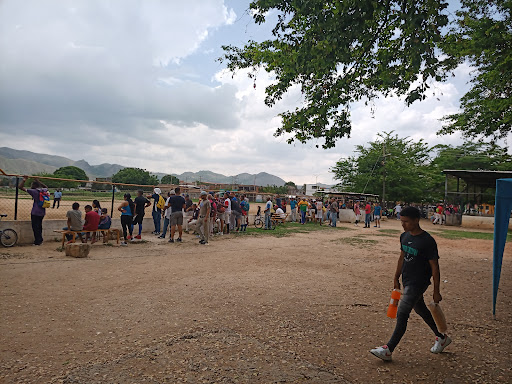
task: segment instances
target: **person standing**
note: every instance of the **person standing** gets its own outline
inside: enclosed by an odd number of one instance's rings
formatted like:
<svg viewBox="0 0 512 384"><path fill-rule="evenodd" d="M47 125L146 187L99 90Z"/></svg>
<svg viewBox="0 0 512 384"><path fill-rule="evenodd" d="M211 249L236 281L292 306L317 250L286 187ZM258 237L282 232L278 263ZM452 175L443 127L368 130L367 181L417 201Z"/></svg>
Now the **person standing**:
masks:
<svg viewBox="0 0 512 384"><path fill-rule="evenodd" d="M181 191L179 186L175 190L175 194L171 195L166 206L169 211L170 208L170 237L169 242L174 244L174 237L176 230L176 225L178 228L178 232L179 236L176 241L178 242L182 242L183 222L183 211L186 207L186 203L185 198L182 197L180 193Z"/></svg>
<svg viewBox="0 0 512 384"><path fill-rule="evenodd" d="M208 195L206 191L201 191L200 198L199 217L197 221L197 227L200 237L199 243L205 245L209 245L209 223L211 207L210 201L207 199L207 195Z"/></svg>
<svg viewBox="0 0 512 384"><path fill-rule="evenodd" d="M300 212L301 216L301 224L304 225L305 225L306 221L306 217L308 209L308 204L304 197L302 198L300 202L298 204L298 208Z"/></svg>
<svg viewBox="0 0 512 384"><path fill-rule="evenodd" d="M271 229L272 228L271 219L271 214L272 204L271 197L269 196L267 196L267 200L264 211L265 223L264 229L267 230Z"/></svg>
<svg viewBox="0 0 512 384"><path fill-rule="evenodd" d="M154 200L153 205L152 215L154 224L154 232L151 233L155 235L160 235L161 230L162 210L164 204L165 206L165 202L160 200L161 198L163 201L163 197L161 196L161 192L160 188L154 188L153 194L151 196L147 195Z"/></svg>
<svg viewBox="0 0 512 384"><path fill-rule="evenodd" d="M365 224L364 228L370 228L371 222L371 211L372 209L370 204L367 200L365 207Z"/></svg>
<svg viewBox="0 0 512 384"><path fill-rule="evenodd" d="M376 227L380 228L380 224L382 211L382 208L379 202L378 201L375 205L374 210L374 215L375 223L374 227Z"/></svg>
<svg viewBox="0 0 512 384"><path fill-rule="evenodd" d="M133 213L135 209L135 205L131 199L131 195L128 193L124 193L124 202L117 208L121 213L121 223L123 231L124 242L121 243L121 245L127 245L127 240L132 240L133 228Z"/></svg>
<svg viewBox="0 0 512 384"><path fill-rule="evenodd" d="M319 222L320 225L322 225L323 219L323 203L321 200L317 200L315 203L316 211L316 221Z"/></svg>
<svg viewBox="0 0 512 384"><path fill-rule="evenodd" d="M400 238L401 251L394 278L394 289L400 290L400 284L399 280L401 275L404 290L397 311L395 330L387 344L373 349L369 352L380 359L388 361L392 359L392 354L405 332L410 314L413 309L431 329L435 335L435 345L429 350L433 353L441 353L452 341L448 335L440 333L430 311L425 304L423 296L433 278L433 301L438 304L442 299L440 292L440 270L438 261L439 257L437 245L433 237L421 228L419 224L421 213L416 207L405 207L401 212L401 223L404 230Z"/></svg>
<svg viewBox="0 0 512 384"><path fill-rule="evenodd" d="M242 211L239 200L236 196L232 196L231 201L231 225L232 229L236 228L236 232L240 231L239 230L242 216Z"/></svg>
<svg viewBox="0 0 512 384"><path fill-rule="evenodd" d="M400 204L400 202L398 202L394 209L394 210L396 214L397 220L400 220L401 212L402 208Z"/></svg>
<svg viewBox="0 0 512 384"><path fill-rule="evenodd" d="M54 209L56 204L57 204L57 210L60 206L60 202L62 197L62 193L60 189L57 189L54 193L54 199L52 209Z"/></svg>
<svg viewBox="0 0 512 384"><path fill-rule="evenodd" d="M225 209L224 202L220 197L219 193L215 193L214 198L215 203L217 207L217 217L219 221L218 231L218 235L223 235L225 218Z"/></svg>
<svg viewBox="0 0 512 384"><path fill-rule="evenodd" d="M22 180L18 187L21 190L30 194L33 200L33 206L31 212L31 222L34 238L34 245L39 246L43 244L42 227L42 223L46 212L45 201L46 197L49 208L49 195L47 186L40 181L35 176L30 188L26 189L24 185L29 176L24 175Z"/></svg>
<svg viewBox="0 0 512 384"><path fill-rule="evenodd" d="M337 217L339 210L337 201L333 199L331 199L330 212L330 219L331 223L330 226L332 227L336 227L337 221Z"/></svg>
<svg viewBox="0 0 512 384"><path fill-rule="evenodd" d="M356 219L355 220L355 224L357 227L360 220L360 207L359 202L356 201L354 204L354 211Z"/></svg>
<svg viewBox="0 0 512 384"><path fill-rule="evenodd" d="M290 208L291 218L291 222L296 222L297 220L297 212L296 208L297 206L297 202L295 197L292 197L290 201Z"/></svg>
<svg viewBox="0 0 512 384"><path fill-rule="evenodd" d="M134 201L135 207L135 214L133 218L133 226L138 225L138 235L134 239L141 239L142 226L145 213L145 208L150 206L151 202L144 196L142 190L137 190L137 196Z"/></svg>
<svg viewBox="0 0 512 384"><path fill-rule="evenodd" d="M231 214L232 211L231 206L230 192L229 191L225 191L224 196L225 200L224 201L224 209L225 207L224 217L226 229L226 234L229 234L230 230Z"/></svg>

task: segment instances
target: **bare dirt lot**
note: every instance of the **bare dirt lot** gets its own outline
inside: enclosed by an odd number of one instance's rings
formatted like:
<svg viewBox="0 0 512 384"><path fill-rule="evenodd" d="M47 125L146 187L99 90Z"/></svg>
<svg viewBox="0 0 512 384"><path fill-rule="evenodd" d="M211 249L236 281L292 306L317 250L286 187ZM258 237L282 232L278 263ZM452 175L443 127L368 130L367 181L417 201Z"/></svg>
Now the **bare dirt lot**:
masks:
<svg viewBox="0 0 512 384"><path fill-rule="evenodd" d="M425 222L424 227L436 237L440 249L443 305L453 343L441 356L429 353L434 337L418 315L412 314L406 335L395 352L391 363L384 363L368 353L369 349L387 342L395 323L385 315L398 253L399 222L393 220L382 225L386 231L343 224L338 228L297 234L285 237L242 235L218 236L207 246L200 246L192 235L184 236L184 244L171 244L146 235L147 242L126 247L94 245L88 259L72 259L55 250L59 244L48 241L41 247L26 246L0 250L0 383L374 383L512 383L510 348L512 340L512 250L508 243L504 260L496 321L491 317L492 240L452 239L436 236L437 228Z"/></svg>

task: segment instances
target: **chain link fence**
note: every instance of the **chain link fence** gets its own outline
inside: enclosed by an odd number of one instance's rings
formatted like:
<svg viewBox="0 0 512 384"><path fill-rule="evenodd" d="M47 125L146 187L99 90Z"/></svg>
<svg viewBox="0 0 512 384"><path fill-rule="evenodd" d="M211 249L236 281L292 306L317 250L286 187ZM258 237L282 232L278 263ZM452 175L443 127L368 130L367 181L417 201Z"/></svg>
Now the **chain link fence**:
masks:
<svg viewBox="0 0 512 384"><path fill-rule="evenodd" d="M88 204L92 205L93 200L97 200L102 208L107 208L111 216L116 216L118 206L123 202L125 193L130 193L133 200L137 195L137 191L142 190L145 196L152 194L154 186L105 182L91 182L80 180L65 180L57 178L41 177L40 181L46 185L51 195L50 208L46 209L45 219L65 219L67 211L71 209L74 202L78 202L81 208ZM1 175L0 180L0 213L8 215L6 220L30 220L33 203L32 196L16 187L24 180L21 176L13 175ZM25 188L30 188L33 179L29 178L25 183ZM55 199L55 191L62 191L61 199ZM168 192L162 191L163 194Z"/></svg>

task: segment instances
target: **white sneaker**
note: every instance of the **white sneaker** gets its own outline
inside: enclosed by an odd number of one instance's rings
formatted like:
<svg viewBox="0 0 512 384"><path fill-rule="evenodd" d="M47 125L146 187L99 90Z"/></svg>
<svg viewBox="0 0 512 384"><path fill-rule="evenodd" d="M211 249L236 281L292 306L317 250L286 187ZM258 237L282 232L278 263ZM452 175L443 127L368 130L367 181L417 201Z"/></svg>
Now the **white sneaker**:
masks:
<svg viewBox="0 0 512 384"><path fill-rule="evenodd" d="M121 246L127 246L127 243L123 241L123 242L120 243Z"/></svg>
<svg viewBox="0 0 512 384"><path fill-rule="evenodd" d="M389 350L387 345L383 345L385 346L378 347L369 351L375 356L385 361L391 361L392 359L392 352Z"/></svg>
<svg viewBox="0 0 512 384"><path fill-rule="evenodd" d="M443 351L452 341L450 337L446 335L445 334L445 338L436 337L434 346L430 349L431 352L436 354L439 353L443 352Z"/></svg>

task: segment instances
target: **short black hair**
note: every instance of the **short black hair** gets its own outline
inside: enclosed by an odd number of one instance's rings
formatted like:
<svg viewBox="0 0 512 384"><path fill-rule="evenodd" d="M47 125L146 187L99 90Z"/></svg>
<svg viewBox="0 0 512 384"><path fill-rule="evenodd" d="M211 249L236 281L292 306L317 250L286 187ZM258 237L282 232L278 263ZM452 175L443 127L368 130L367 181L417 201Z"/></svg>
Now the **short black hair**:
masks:
<svg viewBox="0 0 512 384"><path fill-rule="evenodd" d="M92 210L92 206L90 205L85 205L86 206L83 208L88 209Z"/></svg>
<svg viewBox="0 0 512 384"><path fill-rule="evenodd" d="M403 208L402 211L400 213L401 216L405 217L409 217L415 219L420 219L421 215L420 211L418 208L410 206Z"/></svg>
<svg viewBox="0 0 512 384"><path fill-rule="evenodd" d="M79 203L76 202L72 204L72 208L73 210L77 210L79 207L80 206Z"/></svg>

